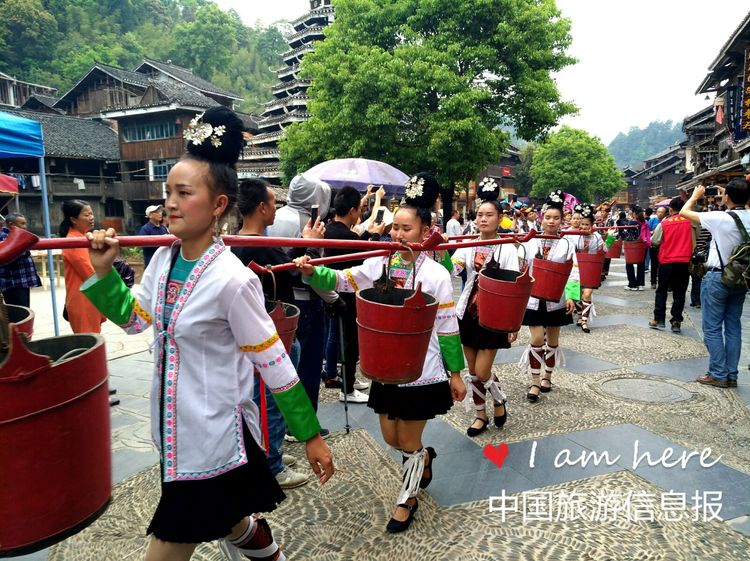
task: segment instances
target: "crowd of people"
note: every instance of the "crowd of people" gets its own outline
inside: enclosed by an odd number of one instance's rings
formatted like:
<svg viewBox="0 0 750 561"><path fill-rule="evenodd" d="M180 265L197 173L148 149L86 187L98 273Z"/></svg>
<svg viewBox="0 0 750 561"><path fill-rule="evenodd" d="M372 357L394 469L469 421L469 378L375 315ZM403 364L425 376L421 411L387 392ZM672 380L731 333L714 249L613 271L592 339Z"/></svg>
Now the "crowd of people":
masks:
<svg viewBox="0 0 750 561"><path fill-rule="evenodd" d="M287 490L307 483L310 477L291 468L297 460L282 451L285 440L305 442L308 462L322 484L334 476L334 460L324 440L331 432L316 419L321 388L337 389L340 402L368 405L378 417L383 440L403 455L403 481L386 531L397 533L408 529L417 512L419 491L430 486L438 450L423 441L427 422L464 400L474 412L465 432L472 439L489 429L488 403L491 399L492 424L499 430L507 423L509 399L493 366L498 352L512 347L520 332L497 332L479 323L478 277L489 264L517 274L541 266L540 260L573 266L560 298L529 297L522 323L530 336L519 365L529 380L525 400L541 404L553 387L553 374L566 363L560 343L561 328L575 323L583 333L591 333L596 285L581 285L579 255L604 253L619 242L640 240L647 249L642 262L627 265L628 290L644 290L647 270L655 293L652 329L666 329L666 302L672 294L669 322L672 332L680 333L688 287L692 278L691 305L701 308L710 368L697 382L723 388L737 386L740 345L740 320L746 289L722 284L723 271L735 248L743 242L742 227L750 230L750 187L745 179L733 179L720 193L725 210L696 212L704 190L698 186L686 201L679 196L657 210L631 207L629 215L607 203L566 205L565 193L554 190L538 208L507 199L491 177L478 184L476 211L464 217L456 210L444 226L446 240L471 233L487 244L440 252L401 250L385 256L321 266L312 263L317 257L339 257L352 250L330 248L224 247L221 226L236 205L241 217L240 236L420 243L438 229L435 207L441 188L433 174L419 173L408 179L403 200L396 208L386 208L382 187L363 194L348 186L333 193L326 183L299 175L290 183L286 205L278 208L273 187L261 179L238 180L235 165L243 146L242 122L227 108L214 108L192 121L186 155L168 173L165 205L148 207L141 235L174 234L178 242L149 252L143 278L135 287L118 263L119 245L114 229L95 229L92 208L83 201L65 201L60 237L87 237L92 249L65 249L66 314L75 332L99 332L106 318L133 334L153 327L155 337L152 394L152 436L161 459L161 497L147 532L153 536L146 559L189 559L197 543L218 540L227 559L285 559L266 521L256 513L273 511ZM359 347L355 293L383 282L383 275L398 289L417 284L439 304L422 371L416 380L397 384L358 380ZM27 255L0 271L5 301L28 305L28 289L40 283ZM277 300L299 308L295 341L285 346L268 313ZM522 242L494 244L501 235L534 231L543 236ZM271 274L266 267L292 263L295 268ZM460 295L455 303L453 277L462 277ZM22 217L14 216L7 223L23 227ZM600 281L608 276L607 260Z"/></svg>

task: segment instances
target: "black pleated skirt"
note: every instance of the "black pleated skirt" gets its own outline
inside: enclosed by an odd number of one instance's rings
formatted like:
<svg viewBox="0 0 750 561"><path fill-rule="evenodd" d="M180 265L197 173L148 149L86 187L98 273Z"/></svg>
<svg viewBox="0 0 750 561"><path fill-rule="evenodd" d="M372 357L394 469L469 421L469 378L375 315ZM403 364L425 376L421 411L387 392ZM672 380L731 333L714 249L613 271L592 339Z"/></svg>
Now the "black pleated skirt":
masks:
<svg viewBox="0 0 750 561"><path fill-rule="evenodd" d="M247 463L226 473L206 480L161 482L161 497L147 532L163 541L179 543L199 543L212 541L226 537L243 518L252 514L273 511L286 497L267 465L265 455L243 422L244 441L248 458Z"/></svg>
<svg viewBox="0 0 750 561"><path fill-rule="evenodd" d="M565 307L551 311L547 311L546 301L539 301L539 310L526 309L522 324L526 326L537 326L552 327L569 325L573 323L573 318L571 314L567 314Z"/></svg>
<svg viewBox="0 0 750 561"><path fill-rule="evenodd" d="M462 345L478 350L491 349L506 349L512 347L509 342L507 333L490 330L483 327L479 324L478 319L473 317L467 310L462 318L458 319L460 334L460 338Z"/></svg>
<svg viewBox="0 0 750 561"><path fill-rule="evenodd" d="M450 410L453 404L452 395L447 377L446 380L437 383L414 386L401 387L394 384L383 384L373 381L370 388L368 406L378 414L386 414L391 421L396 419L409 420L429 420L446 413Z"/></svg>

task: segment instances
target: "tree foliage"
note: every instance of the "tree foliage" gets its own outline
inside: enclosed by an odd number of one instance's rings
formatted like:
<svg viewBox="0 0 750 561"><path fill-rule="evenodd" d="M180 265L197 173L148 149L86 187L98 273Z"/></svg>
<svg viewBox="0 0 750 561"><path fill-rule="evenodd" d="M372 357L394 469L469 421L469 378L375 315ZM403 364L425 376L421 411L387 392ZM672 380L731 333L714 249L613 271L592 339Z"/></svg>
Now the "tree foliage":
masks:
<svg viewBox="0 0 750 561"><path fill-rule="evenodd" d="M531 174L531 168L535 151L537 146L535 143L527 143L520 151L520 164L515 169L517 195L526 197L531 193L533 185Z"/></svg>
<svg viewBox="0 0 750 561"><path fill-rule="evenodd" d="M574 112L574 106L562 100L551 74L574 62L565 52L570 43L570 22L561 17L552 0L393 0L384 3L374 0L337 0L335 22L327 29L326 38L303 62L303 72L314 81L309 91L311 120L290 127L281 145L282 167L287 178L325 159L360 156L386 161L408 173L427 170L437 174L443 186L452 186L473 177L489 163L498 160L509 139L500 126L513 126L523 138L534 138L543 135L564 115Z"/></svg>
<svg viewBox="0 0 750 561"><path fill-rule="evenodd" d="M590 202L608 198L626 187L622 174L617 168L614 159L597 137L592 137L585 131L564 126L560 130L550 135L535 149L531 166L531 176L533 183L531 194L536 197L546 197L552 190L560 189L575 196L583 201Z"/></svg>
<svg viewBox="0 0 750 561"><path fill-rule="evenodd" d="M283 66L279 54L287 49L285 39L275 27L247 27L234 11L224 12L211 0L0 0L0 70L24 80L52 86L64 91L72 85L97 62L132 70L146 57L175 63L192 69L197 75L246 98L238 109L257 112L270 97L270 87L277 81L273 69Z"/></svg>
<svg viewBox="0 0 750 561"><path fill-rule="evenodd" d="M608 148L618 165L623 168L629 166L636 168L647 158L685 139L681 124L669 120L664 122L660 121L653 121L645 128L633 127L625 134L620 132L610 143Z"/></svg>

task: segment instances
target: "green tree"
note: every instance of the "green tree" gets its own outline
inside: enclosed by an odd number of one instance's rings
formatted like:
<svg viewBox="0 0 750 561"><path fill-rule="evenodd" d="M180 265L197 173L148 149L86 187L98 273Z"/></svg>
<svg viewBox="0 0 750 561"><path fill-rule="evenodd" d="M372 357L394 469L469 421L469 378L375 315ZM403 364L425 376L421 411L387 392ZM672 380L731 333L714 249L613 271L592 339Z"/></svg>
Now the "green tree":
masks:
<svg viewBox="0 0 750 561"><path fill-rule="evenodd" d="M29 61L42 60L48 55L57 38L57 23L55 19L44 7L40 0L5 0L0 3L0 46L2 46L2 56L0 60L0 67L8 72L21 74Z"/></svg>
<svg viewBox="0 0 750 561"><path fill-rule="evenodd" d="M198 9L195 13L195 21L179 23L174 32L176 44L173 58L176 63L193 68L198 76L210 76L230 62L232 53L237 47L235 19L229 14L221 10L215 4L211 3Z"/></svg>
<svg viewBox="0 0 750 561"><path fill-rule="evenodd" d="M570 21L561 17L552 0L396 0L381 2L374 0L338 0L336 20L327 30L325 39L303 62L304 73L314 81L309 91L312 119L289 128L281 147L283 172L287 179L310 166L330 158L360 156L383 160L409 173L426 170L436 173L443 186L451 186L474 176L486 165L497 160L508 142L508 134L498 127L511 124L526 139L542 135L564 115L574 112L574 105L562 101L551 74L575 61L564 52L570 43ZM444 204L450 204L452 189L444 193Z"/></svg>
<svg viewBox="0 0 750 561"><path fill-rule="evenodd" d="M521 149L520 154L521 162L515 169L517 192L519 196L527 196L531 193L533 184L531 176L531 166L533 162L534 153L537 145L534 143L528 143Z"/></svg>
<svg viewBox="0 0 750 561"><path fill-rule="evenodd" d="M531 169L531 176L533 183L532 196L544 197L552 190L559 189L572 194L583 201L591 202L610 197L626 187L622 174L617 168L614 159L597 137L592 137L585 131L564 126L560 130L549 135L534 151Z"/></svg>

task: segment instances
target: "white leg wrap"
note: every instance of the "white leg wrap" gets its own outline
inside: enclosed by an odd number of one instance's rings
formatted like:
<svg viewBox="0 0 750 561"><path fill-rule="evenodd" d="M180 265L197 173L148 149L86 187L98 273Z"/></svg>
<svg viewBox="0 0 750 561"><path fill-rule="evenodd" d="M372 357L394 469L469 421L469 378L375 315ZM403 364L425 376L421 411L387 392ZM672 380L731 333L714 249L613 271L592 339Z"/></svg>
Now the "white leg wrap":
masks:
<svg viewBox="0 0 750 561"><path fill-rule="evenodd" d="M499 382L494 372L490 377L488 381L484 382L484 387L487 392L491 394L494 401L495 405L499 405L506 402L507 398L505 394L502 390Z"/></svg>
<svg viewBox="0 0 750 561"><path fill-rule="evenodd" d="M530 367L530 356L533 356L540 364L544 364L544 359L543 355L544 351L544 347L535 347L529 344L526 348L519 361L518 366L524 370L528 367ZM542 351L540 355L540 351Z"/></svg>
<svg viewBox="0 0 750 561"><path fill-rule="evenodd" d="M592 323L591 319L597 316L593 301L582 301L583 305L583 309L581 315L582 319L586 320L588 323Z"/></svg>
<svg viewBox="0 0 750 561"><path fill-rule="evenodd" d="M407 458L403 466L404 479L402 488L396 504L404 504L408 499L416 496L419 490L419 485L425 466L425 458L424 447L419 450L411 453L402 453Z"/></svg>

